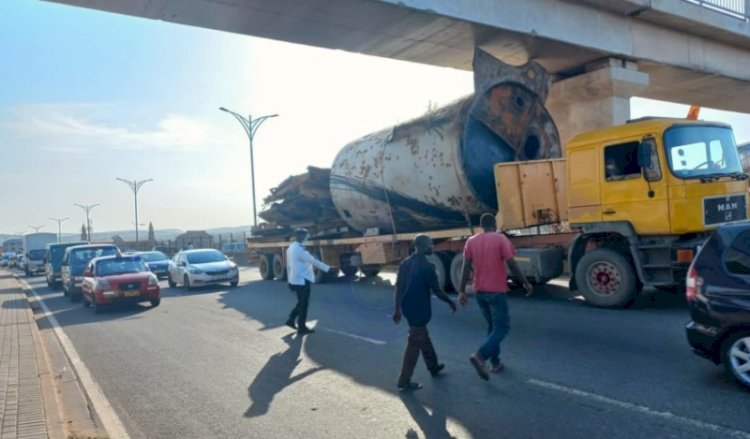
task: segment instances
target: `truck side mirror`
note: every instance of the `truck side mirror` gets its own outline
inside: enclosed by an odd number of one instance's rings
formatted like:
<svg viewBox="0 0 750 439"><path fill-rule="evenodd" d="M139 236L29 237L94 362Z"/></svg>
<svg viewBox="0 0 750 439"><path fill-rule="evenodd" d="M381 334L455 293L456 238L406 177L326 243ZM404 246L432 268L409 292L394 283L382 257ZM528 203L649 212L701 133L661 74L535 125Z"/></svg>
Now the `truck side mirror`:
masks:
<svg viewBox="0 0 750 439"><path fill-rule="evenodd" d="M652 164L651 158L652 156L652 142L648 140L645 140L640 143L638 151L638 163L641 168L650 168Z"/></svg>

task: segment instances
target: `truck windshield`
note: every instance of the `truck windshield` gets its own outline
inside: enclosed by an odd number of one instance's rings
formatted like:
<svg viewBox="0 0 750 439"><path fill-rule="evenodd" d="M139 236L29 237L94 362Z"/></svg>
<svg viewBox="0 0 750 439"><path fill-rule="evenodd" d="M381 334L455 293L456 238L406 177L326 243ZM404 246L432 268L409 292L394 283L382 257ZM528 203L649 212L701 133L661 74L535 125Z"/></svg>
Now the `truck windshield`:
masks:
<svg viewBox="0 0 750 439"><path fill-rule="evenodd" d="M46 250L40 249L37 250L33 250L29 251L29 255L28 255L30 260L43 260L46 254Z"/></svg>
<svg viewBox="0 0 750 439"><path fill-rule="evenodd" d="M731 128L712 126L679 126L671 128L665 132L664 137L667 157L672 171L675 176L685 179L700 178L716 178L724 176L741 176L743 172L737 148Z"/></svg>

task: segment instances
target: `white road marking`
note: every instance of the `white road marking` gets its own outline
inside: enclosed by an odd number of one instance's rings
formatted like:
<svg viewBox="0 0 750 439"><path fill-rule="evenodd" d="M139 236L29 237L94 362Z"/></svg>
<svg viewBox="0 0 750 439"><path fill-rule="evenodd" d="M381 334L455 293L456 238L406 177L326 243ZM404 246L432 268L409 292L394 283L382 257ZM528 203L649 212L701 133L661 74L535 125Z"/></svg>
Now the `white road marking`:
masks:
<svg viewBox="0 0 750 439"><path fill-rule="evenodd" d="M737 438L750 439L750 432L741 431L722 426L684 417L670 412L655 410L645 406L618 400L604 396L557 384L535 379L528 379L527 382L533 385L579 397L646 415L663 419L682 424L686 426L703 429Z"/></svg>
<svg viewBox="0 0 750 439"><path fill-rule="evenodd" d="M85 364L80 358L71 341L65 333L54 316L44 302L41 296L24 281L43 309L43 316L49 321L69 360L86 392L110 439L128 439L129 436L124 426Z"/></svg>
<svg viewBox="0 0 750 439"><path fill-rule="evenodd" d="M319 328L325 331L341 335L360 340L373 344L378 345L385 345L388 344L384 341L379 340L365 337L341 331L325 328Z"/></svg>

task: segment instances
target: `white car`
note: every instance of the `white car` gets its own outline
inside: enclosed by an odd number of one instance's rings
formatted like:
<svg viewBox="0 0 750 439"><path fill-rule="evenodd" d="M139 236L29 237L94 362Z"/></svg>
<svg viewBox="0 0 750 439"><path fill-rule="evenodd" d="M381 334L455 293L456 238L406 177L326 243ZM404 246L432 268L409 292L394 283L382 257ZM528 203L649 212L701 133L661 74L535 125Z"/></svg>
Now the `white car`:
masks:
<svg viewBox="0 0 750 439"><path fill-rule="evenodd" d="M167 275L169 286L174 287L179 284L188 289L199 286L223 283L228 283L235 288L239 282L239 271L236 264L228 259L222 252L212 249L195 249L180 251L170 261Z"/></svg>

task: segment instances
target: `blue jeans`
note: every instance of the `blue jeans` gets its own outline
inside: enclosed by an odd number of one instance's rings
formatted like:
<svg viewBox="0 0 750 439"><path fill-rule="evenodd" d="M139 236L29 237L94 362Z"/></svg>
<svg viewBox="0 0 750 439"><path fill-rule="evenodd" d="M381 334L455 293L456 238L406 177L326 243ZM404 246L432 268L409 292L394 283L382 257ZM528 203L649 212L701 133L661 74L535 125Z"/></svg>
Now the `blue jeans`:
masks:
<svg viewBox="0 0 750 439"><path fill-rule="evenodd" d="M491 293L477 292L476 298L483 315L488 324L488 334L485 341L478 351L479 355L484 359L489 359L494 366L500 363L500 344L509 332L510 322L506 298L506 294L498 293Z"/></svg>

